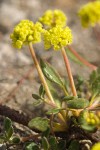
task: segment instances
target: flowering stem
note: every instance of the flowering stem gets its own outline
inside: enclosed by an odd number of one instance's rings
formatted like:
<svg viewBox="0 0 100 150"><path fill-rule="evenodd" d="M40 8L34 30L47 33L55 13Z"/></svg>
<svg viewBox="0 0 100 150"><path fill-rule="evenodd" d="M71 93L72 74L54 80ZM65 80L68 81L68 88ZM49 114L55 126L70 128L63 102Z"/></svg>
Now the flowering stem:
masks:
<svg viewBox="0 0 100 150"><path fill-rule="evenodd" d="M33 60L38 72L40 78L42 83L43 84L47 95L53 106L54 104L55 106L55 103L52 96L47 84L47 83L41 69L35 54L35 52L33 48L32 43L29 43L29 49L32 56ZM59 113L58 116L60 119L60 121L61 119L64 124L65 122L65 120L63 116Z"/></svg>
<svg viewBox="0 0 100 150"><path fill-rule="evenodd" d="M78 54L71 46L67 46L68 48L76 57L78 59L84 64L93 70L96 70L98 68L96 66L90 63Z"/></svg>
<svg viewBox="0 0 100 150"><path fill-rule="evenodd" d="M45 90L47 95L50 100L50 102L51 100L53 104L54 102L54 101L49 89L46 81L41 69L35 54L35 52L33 48L32 43L29 44L29 49L31 54L34 61L34 63L36 67L41 81L44 86Z"/></svg>
<svg viewBox="0 0 100 150"><path fill-rule="evenodd" d="M70 66L68 58L66 54L66 52L64 48L62 46L62 49L61 49L64 60L67 71L70 83L73 95L76 96L77 96L77 94L74 82L73 77L72 75Z"/></svg>

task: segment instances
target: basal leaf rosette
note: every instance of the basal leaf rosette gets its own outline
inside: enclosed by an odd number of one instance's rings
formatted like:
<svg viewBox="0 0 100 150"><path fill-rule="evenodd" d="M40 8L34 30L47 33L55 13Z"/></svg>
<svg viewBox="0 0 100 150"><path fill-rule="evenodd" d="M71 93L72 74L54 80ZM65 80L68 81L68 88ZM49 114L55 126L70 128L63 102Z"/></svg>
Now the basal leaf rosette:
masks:
<svg viewBox="0 0 100 150"><path fill-rule="evenodd" d="M12 44L14 47L19 49L22 48L22 47L25 43L26 45L30 43L31 41L33 44L41 41L41 33L43 29L42 28L42 24L38 22L37 21L35 25L32 21L27 20L23 20L17 25L16 25L13 32L10 36L10 37L12 40Z"/></svg>
<svg viewBox="0 0 100 150"><path fill-rule="evenodd" d="M60 10L53 10L55 11L51 10L47 10L44 14L39 20L42 24L48 28L55 27L57 25L62 26L60 27L64 27L66 25L66 21L67 19L65 14Z"/></svg>
<svg viewBox="0 0 100 150"><path fill-rule="evenodd" d="M81 23L83 27L95 26L95 24L100 23L100 1L96 1L94 2L90 2L82 7L79 11L78 14L81 20Z"/></svg>
<svg viewBox="0 0 100 150"><path fill-rule="evenodd" d="M58 26L54 27L49 30L44 30L43 35L45 49L48 49L52 47L55 49L53 50L58 50L67 45L72 43L72 35L71 31L69 27L62 28L61 26Z"/></svg>

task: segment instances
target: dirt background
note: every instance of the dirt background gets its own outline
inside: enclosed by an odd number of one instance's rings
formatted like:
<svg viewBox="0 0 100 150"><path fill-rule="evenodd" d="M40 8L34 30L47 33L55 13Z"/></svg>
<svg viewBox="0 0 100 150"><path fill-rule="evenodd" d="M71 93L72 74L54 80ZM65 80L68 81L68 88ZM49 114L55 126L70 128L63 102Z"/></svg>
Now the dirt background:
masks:
<svg viewBox="0 0 100 150"><path fill-rule="evenodd" d="M67 23L68 25L72 30L74 38L72 46L84 57L91 62L99 66L100 62L100 44L97 40L94 32L92 28L87 29L83 29L81 26L80 21L77 15L77 13L81 5L85 4L89 0L0 0L0 103L4 104L13 108L24 112L31 116L35 116L42 113L42 108L45 106L39 106L41 107L34 108L33 103L32 93L34 93L38 92L39 82L39 81L36 70L32 67L33 63L27 47L25 47L20 51L19 51L15 49L11 46L11 41L9 37L9 36L13 29L15 25L16 24L22 19L29 19L35 22L41 15L45 10L50 9L61 9L66 14L68 19ZM51 58L50 59L50 63L54 65L54 66L62 76L66 76L66 72L65 67L63 61L61 57L60 51L57 52L53 51L44 51L44 48L42 44L36 44L38 45L34 45L34 47L38 56L47 59ZM86 67L78 65L72 62L71 63L71 68L74 75L78 74L81 75L86 78L89 74L92 71ZM32 70L28 76L25 80L19 80L30 71L31 68ZM21 83L18 87L18 81L22 81L22 85ZM11 91L15 89L15 91ZM14 94L12 97L12 93Z"/></svg>

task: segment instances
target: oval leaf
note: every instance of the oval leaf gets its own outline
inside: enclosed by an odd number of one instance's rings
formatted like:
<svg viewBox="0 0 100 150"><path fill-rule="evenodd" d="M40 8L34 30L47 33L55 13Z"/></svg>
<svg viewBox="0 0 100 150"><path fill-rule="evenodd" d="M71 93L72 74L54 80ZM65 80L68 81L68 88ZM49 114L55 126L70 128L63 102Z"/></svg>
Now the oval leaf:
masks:
<svg viewBox="0 0 100 150"><path fill-rule="evenodd" d="M33 103L34 106L36 107L42 104L43 102L44 101L40 99Z"/></svg>
<svg viewBox="0 0 100 150"><path fill-rule="evenodd" d="M7 133L12 126L12 123L10 119L7 117L6 117L4 121L4 129Z"/></svg>
<svg viewBox="0 0 100 150"><path fill-rule="evenodd" d="M46 114L51 115L51 114L55 114L60 113L58 112L62 109L58 108L55 108L57 109L52 109L47 112Z"/></svg>
<svg viewBox="0 0 100 150"><path fill-rule="evenodd" d="M49 146L50 148L48 141L46 137L43 137L42 140L42 144L43 150L49 150Z"/></svg>
<svg viewBox="0 0 100 150"><path fill-rule="evenodd" d="M20 138L18 137L13 137L12 142L12 143L16 144L20 143Z"/></svg>
<svg viewBox="0 0 100 150"><path fill-rule="evenodd" d="M58 73L54 70L52 66L46 62L44 62L41 58L40 62L41 68L46 78L51 81L57 84L62 87L63 86L63 82L61 78Z"/></svg>
<svg viewBox="0 0 100 150"><path fill-rule="evenodd" d="M32 94L32 97L37 100L41 99L41 97L40 96L36 94Z"/></svg>
<svg viewBox="0 0 100 150"><path fill-rule="evenodd" d="M43 131L47 130L47 129L49 126L49 121L45 118L37 117L33 119L28 123L28 125L29 127L35 129L36 129L43 132Z"/></svg>
<svg viewBox="0 0 100 150"><path fill-rule="evenodd" d="M9 140L13 134L14 130L13 131L13 127L10 127L8 131L6 133L6 138Z"/></svg>
<svg viewBox="0 0 100 150"><path fill-rule="evenodd" d="M76 97L72 96L64 96L62 99L62 101L65 101L72 100Z"/></svg>
<svg viewBox="0 0 100 150"><path fill-rule="evenodd" d="M37 144L33 142L27 142L25 145L25 150L39 150L39 148Z"/></svg>
<svg viewBox="0 0 100 150"><path fill-rule="evenodd" d="M39 91L39 95L42 97L44 97L45 91L43 85L40 85Z"/></svg>
<svg viewBox="0 0 100 150"><path fill-rule="evenodd" d="M77 98L77 99L67 101L67 104L68 108L77 109L83 109L87 107L88 105L89 107L89 101L85 99L81 98Z"/></svg>
<svg viewBox="0 0 100 150"><path fill-rule="evenodd" d="M81 128L87 131L91 132L95 131L96 127L93 125L83 124L85 125L81 125Z"/></svg>
<svg viewBox="0 0 100 150"><path fill-rule="evenodd" d="M80 149L79 146L79 142L77 140L73 140L70 145L68 149L69 150L79 150Z"/></svg>

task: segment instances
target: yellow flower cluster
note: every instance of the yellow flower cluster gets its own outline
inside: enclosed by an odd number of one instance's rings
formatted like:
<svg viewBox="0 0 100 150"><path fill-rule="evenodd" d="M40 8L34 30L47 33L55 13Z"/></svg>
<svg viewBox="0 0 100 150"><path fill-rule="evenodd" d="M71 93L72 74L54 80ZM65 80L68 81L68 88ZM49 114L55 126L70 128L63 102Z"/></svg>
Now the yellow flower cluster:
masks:
<svg viewBox="0 0 100 150"><path fill-rule="evenodd" d="M95 26L95 24L100 22L100 1L96 1L94 2L90 2L82 7L79 11L78 13L81 20L81 23L83 27Z"/></svg>
<svg viewBox="0 0 100 150"><path fill-rule="evenodd" d="M99 142L95 144L94 144L91 150L100 150L100 142Z"/></svg>
<svg viewBox="0 0 100 150"><path fill-rule="evenodd" d="M55 27L57 25L62 26L60 27L64 27L66 24L66 20L67 20L66 16L62 11L58 10L53 10L55 11L49 10L45 12L44 15L38 20L44 25L46 25L44 26L48 28Z"/></svg>
<svg viewBox="0 0 100 150"><path fill-rule="evenodd" d="M40 42L41 41L41 37L42 27L41 23L37 22L35 25L32 21L27 20L23 20L17 25L15 26L17 27L15 27L13 32L10 36L11 40L12 38L12 43L14 47L19 49L25 44L27 44L31 42L34 43Z"/></svg>
<svg viewBox="0 0 100 150"><path fill-rule="evenodd" d="M95 114L92 112L88 113L87 112L87 116L86 120L88 124L100 126L100 116Z"/></svg>
<svg viewBox="0 0 100 150"><path fill-rule="evenodd" d="M69 28L69 27L62 28L61 26L58 26L54 27L49 30L44 30L43 36L44 40L44 43L45 49L48 49L52 47L53 45L54 50L59 50L60 48L69 44L72 43L72 34L70 29Z"/></svg>

